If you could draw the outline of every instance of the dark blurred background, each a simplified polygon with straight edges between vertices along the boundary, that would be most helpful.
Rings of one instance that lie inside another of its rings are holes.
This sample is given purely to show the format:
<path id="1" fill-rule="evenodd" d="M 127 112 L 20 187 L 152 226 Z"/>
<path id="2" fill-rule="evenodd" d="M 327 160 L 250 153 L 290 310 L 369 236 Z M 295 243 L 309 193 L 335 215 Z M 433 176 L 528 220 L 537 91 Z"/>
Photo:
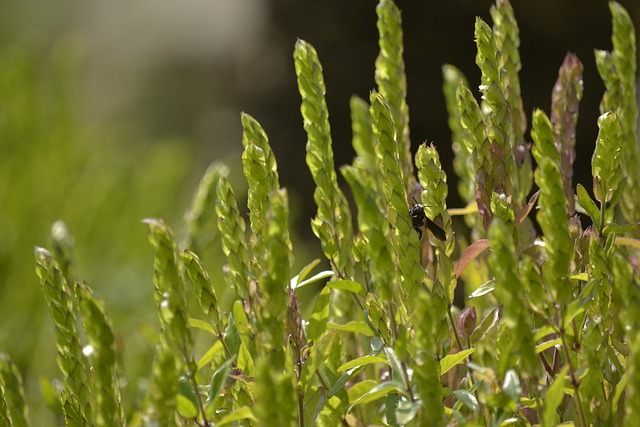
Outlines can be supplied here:
<path id="1" fill-rule="evenodd" d="M 55 376 L 53 341 L 43 298 L 33 270 L 33 245 L 46 246 L 52 222 L 63 219 L 75 237 L 78 277 L 86 279 L 103 298 L 125 345 L 125 368 L 134 377 L 147 374 L 151 343 L 144 328 L 156 325 L 152 294 L 152 260 L 141 218 L 166 217 L 176 230 L 207 164 L 220 159 L 232 166 L 231 179 L 243 203 L 240 111 L 245 111 L 259 120 L 267 132 L 278 161 L 282 184 L 289 189 L 297 264 L 303 265 L 320 254 L 318 242 L 312 238 L 308 219 L 315 214 L 312 180 L 304 161 L 306 138 L 302 125 L 292 54 L 297 37 L 314 44 L 323 65 L 337 167 L 352 161 L 349 98 L 354 94 L 366 99 L 374 86 L 374 63 L 378 52 L 375 0 L 322 1 L 258 0 L 91 2 L 60 0 L 53 3 L 30 0 L 0 3 L 0 350 L 9 350 L 27 377 L 27 393 L 38 396 L 37 375 Z M 604 88 L 594 65 L 593 49 L 611 49 L 611 19 L 606 0 L 513 0 L 513 7 L 520 26 L 522 69 L 520 77 L 525 110 L 530 118 L 533 108 L 550 109 L 552 88 L 565 53 L 574 51 L 584 64 L 584 92 L 577 133 L 576 180 L 590 188 L 590 160 L 597 132 L 598 107 Z M 403 17 L 410 126 L 414 152 L 422 142 L 434 142 L 452 183 L 450 138 L 442 89 L 441 65 L 451 63 L 463 71 L 474 89 L 481 80 L 475 61 L 474 24 L 476 15 L 490 22 L 490 0 L 412 1 L 398 1 Z M 640 1 L 626 0 L 619 2 L 627 8 L 638 29 L 640 22 Z M 219 268 L 213 256 L 209 267 L 220 286 Z M 449 207 L 461 204 L 451 184 Z"/>

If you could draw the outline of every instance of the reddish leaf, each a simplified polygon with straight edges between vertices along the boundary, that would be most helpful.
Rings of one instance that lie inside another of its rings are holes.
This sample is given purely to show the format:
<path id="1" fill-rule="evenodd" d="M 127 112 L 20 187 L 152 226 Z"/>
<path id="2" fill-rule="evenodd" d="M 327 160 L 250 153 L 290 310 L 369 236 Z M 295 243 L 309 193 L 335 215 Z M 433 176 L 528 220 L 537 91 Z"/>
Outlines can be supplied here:
<path id="1" fill-rule="evenodd" d="M 463 270 L 484 251 L 489 247 L 489 241 L 486 239 L 480 239 L 469 246 L 464 250 L 457 264 L 455 272 L 456 278 L 459 278 Z"/>
<path id="2" fill-rule="evenodd" d="M 540 190 L 539 190 L 531 196 L 528 203 L 524 206 L 516 213 L 515 220 L 515 226 L 520 225 L 528 215 L 532 209 L 535 204 L 540 193 Z"/>

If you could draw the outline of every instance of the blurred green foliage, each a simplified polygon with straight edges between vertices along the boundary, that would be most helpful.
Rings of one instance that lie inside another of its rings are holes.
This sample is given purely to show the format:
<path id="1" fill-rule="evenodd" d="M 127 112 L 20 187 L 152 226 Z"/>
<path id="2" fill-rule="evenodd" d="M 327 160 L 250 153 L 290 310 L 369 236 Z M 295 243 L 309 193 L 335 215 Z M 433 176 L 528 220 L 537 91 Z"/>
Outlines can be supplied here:
<path id="1" fill-rule="evenodd" d="M 149 350 L 140 334 L 140 325 L 153 318 L 152 291 L 149 260 L 151 255 L 144 238 L 146 230 L 139 220 L 149 216 L 168 216 L 170 220 L 178 220 L 190 195 L 182 192 L 193 158 L 190 146 L 183 141 L 129 141 L 125 135 L 82 122 L 75 107 L 75 86 L 81 54 L 74 41 L 64 40 L 53 46 L 47 55 L 40 55 L 26 49 L 11 45 L 0 52 L 0 347 L 9 352 L 27 379 L 53 373 L 54 358 L 41 356 L 52 354 L 54 343 L 41 289 L 33 272 L 33 248 L 36 243 L 46 244 L 52 223 L 62 218 L 73 232 L 77 250 L 75 264 L 80 273 L 107 302 L 117 331 L 124 331 L 127 346 L 125 368 L 137 372 L 143 367 Z M 27 394 L 37 393 L 37 383 L 27 383 Z"/>

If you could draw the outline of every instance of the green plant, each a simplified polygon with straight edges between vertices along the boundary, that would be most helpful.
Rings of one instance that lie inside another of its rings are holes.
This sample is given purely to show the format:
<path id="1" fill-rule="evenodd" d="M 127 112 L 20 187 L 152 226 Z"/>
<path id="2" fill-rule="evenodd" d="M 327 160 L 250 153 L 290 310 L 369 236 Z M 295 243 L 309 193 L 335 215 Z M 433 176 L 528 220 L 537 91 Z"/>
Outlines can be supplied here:
<path id="1" fill-rule="evenodd" d="M 350 188 L 357 208 L 357 228 L 353 228 L 349 206 L 337 183 L 320 60 L 312 45 L 298 40 L 293 54 L 307 135 L 307 163 L 316 184 L 318 212 L 310 224 L 332 269 L 310 275 L 321 261 L 314 260 L 292 277 L 293 248 L 288 229 L 288 197 L 280 187 L 276 163 L 265 133 L 256 120 L 243 113 L 243 167 L 248 186 L 249 232 L 246 228 L 224 165 L 214 164 L 204 176 L 190 210 L 181 247 L 166 221 L 145 219 L 154 256 L 154 295 L 161 326 L 145 401 L 128 414 L 121 407 L 119 372 L 111 326 L 102 304 L 85 285 L 74 281 L 68 235 L 54 234 L 54 251 L 36 248 L 36 266 L 53 318 L 63 385 L 58 392 L 61 413 L 67 425 L 116 425 L 185 425 L 335 426 L 340 425 L 557 425 L 632 425 L 640 394 L 639 279 L 636 262 L 640 243 L 634 236 L 640 209 L 638 198 L 630 197 L 637 172 L 634 30 L 624 9 L 612 2 L 614 52 L 595 54 L 607 87 L 592 164 L 594 198 L 579 184 L 575 196 L 571 180 L 577 107 L 582 94 L 580 61 L 569 54 L 559 71 L 550 117 L 536 109 L 531 120 L 532 153 L 525 142 L 526 122 L 519 90 L 518 28 L 508 0 L 498 0 L 491 10 L 493 25 L 476 21 L 477 63 L 482 73 L 482 100 L 478 104 L 462 73 L 447 65 L 443 70 L 461 196 L 470 204 L 464 210 L 447 209 L 448 184 L 436 148 L 422 144 L 411 161 L 400 14 L 391 0 L 381 0 L 377 8 L 381 50 L 376 66 L 377 89 L 368 100 L 351 99 L 355 160 L 340 169 Z M 20 377 L 7 355 L 0 359 L 0 420 L 17 425 L 29 424 Z M 227 303 L 217 296 L 219 272 L 209 273 L 198 254 L 213 240 L 218 233 L 225 258 L 224 279 L 234 295 Z M 427 216 L 445 229 L 448 238 L 419 237 L 408 213 L 412 197 L 422 202 Z M 303 318 L 298 297 L 299 288 L 322 282 L 309 317 Z M 470 244 L 454 230 L 452 215 L 463 214 L 474 241 Z M 465 309 L 455 308 L 452 299 L 464 282 Z M 537 202 L 538 235 L 530 214 Z M 200 313 L 189 307 L 189 295 L 198 301 Z M 576 213 L 592 223 L 585 229 Z"/>

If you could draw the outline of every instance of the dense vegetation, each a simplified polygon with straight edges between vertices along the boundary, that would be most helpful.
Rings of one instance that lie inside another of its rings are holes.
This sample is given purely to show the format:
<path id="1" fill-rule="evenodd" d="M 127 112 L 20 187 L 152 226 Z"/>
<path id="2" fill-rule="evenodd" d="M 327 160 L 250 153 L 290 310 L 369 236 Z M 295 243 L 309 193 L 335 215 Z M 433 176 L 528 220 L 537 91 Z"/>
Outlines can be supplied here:
<path id="1" fill-rule="evenodd" d="M 613 19 L 612 52 L 596 51 L 596 61 L 605 86 L 592 165 L 592 191 L 572 183 L 578 105 L 582 95 L 582 64 L 569 53 L 559 71 L 549 115 L 537 108 L 531 119 L 530 133 L 520 97 L 518 28 L 508 0 L 498 0 L 491 10 L 493 25 L 476 20 L 477 63 L 481 71 L 480 102 L 462 74 L 452 65 L 443 66 L 444 91 L 450 118 L 459 194 L 469 204 L 463 209 L 446 208 L 449 187 L 435 147 L 425 144 L 411 154 L 400 14 L 391 0 L 381 0 L 377 7 L 380 51 L 375 70 L 376 87 L 369 99 L 351 98 L 354 162 L 339 169 L 350 190 L 357 216 L 340 186 L 335 166 L 321 64 L 312 45 L 299 39 L 294 48 L 294 62 L 302 101 L 301 112 L 308 137 L 306 161 L 316 185 L 314 196 L 318 209 L 310 224 L 331 269 L 315 272 L 321 260 L 314 260 L 300 271 L 291 271 L 294 254 L 288 225 L 289 211 L 287 191 L 280 187 L 277 164 L 265 132 L 255 118 L 243 113 L 242 165 L 247 184 L 248 227 L 229 178 L 229 167 L 214 162 L 200 182 L 179 239 L 163 219 L 145 219 L 154 256 L 154 297 L 161 328 L 155 340 L 154 360 L 141 395 L 125 390 L 121 350 L 104 303 L 74 272 L 73 240 L 63 222 L 54 223 L 50 248 L 35 248 L 36 268 L 54 325 L 60 380 L 40 380 L 44 399 L 65 425 L 259 425 L 263 426 L 468 425 L 635 425 L 634 408 L 640 407 L 640 300 L 637 227 L 640 216 L 635 33 L 627 12 L 616 3 L 609 4 Z M 0 359 L 0 421 L 13 426 L 31 425 L 19 370 L 6 353 Z M 206 268 L 203 253 L 218 244 L 226 261 L 222 268 Z M 316 289 L 311 310 L 301 310 L 300 293 Z M 416 217 L 416 204 L 423 205 L 426 218 Z M 464 309 L 454 306 L 454 298 L 464 298 Z M 4 120 L 19 120 L 20 110 Z"/>

